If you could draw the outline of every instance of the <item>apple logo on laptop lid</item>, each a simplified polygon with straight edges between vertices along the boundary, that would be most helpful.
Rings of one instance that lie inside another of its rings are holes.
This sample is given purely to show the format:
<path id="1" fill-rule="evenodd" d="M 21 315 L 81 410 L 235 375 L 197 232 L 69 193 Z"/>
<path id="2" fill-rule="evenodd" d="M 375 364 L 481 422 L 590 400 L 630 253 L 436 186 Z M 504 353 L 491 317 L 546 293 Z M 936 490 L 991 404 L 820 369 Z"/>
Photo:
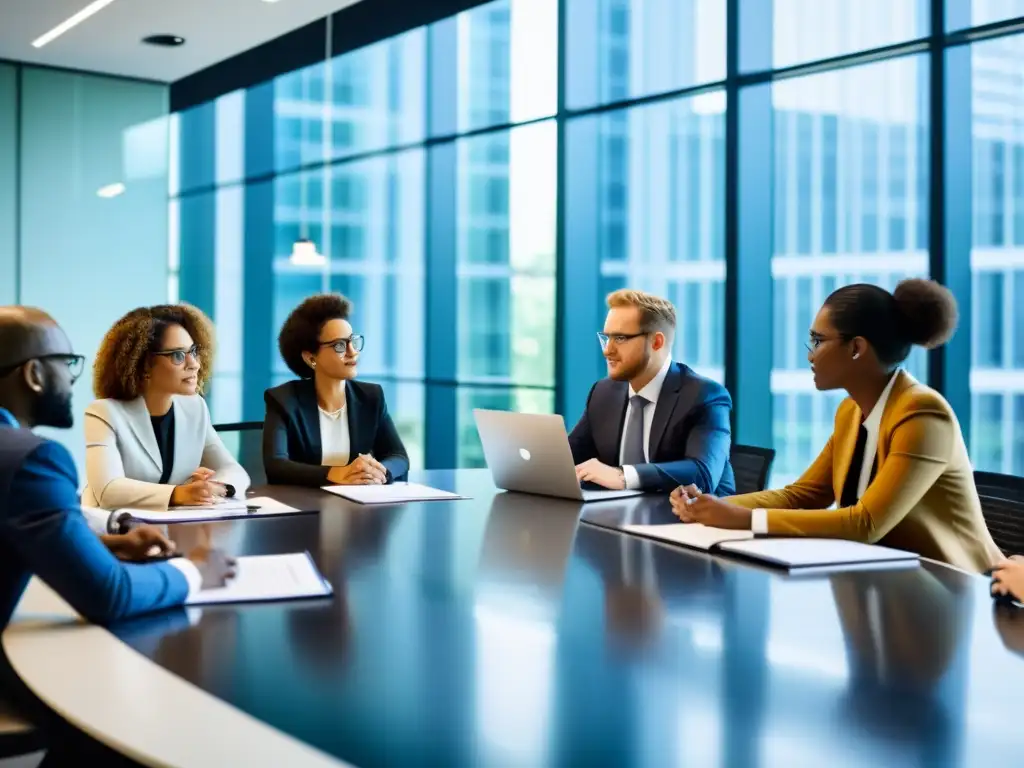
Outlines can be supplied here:
<path id="1" fill-rule="evenodd" d="M 520 448 L 519 453 L 520 457 L 525 461 L 530 461 L 532 457 L 530 451 L 524 448 Z"/>

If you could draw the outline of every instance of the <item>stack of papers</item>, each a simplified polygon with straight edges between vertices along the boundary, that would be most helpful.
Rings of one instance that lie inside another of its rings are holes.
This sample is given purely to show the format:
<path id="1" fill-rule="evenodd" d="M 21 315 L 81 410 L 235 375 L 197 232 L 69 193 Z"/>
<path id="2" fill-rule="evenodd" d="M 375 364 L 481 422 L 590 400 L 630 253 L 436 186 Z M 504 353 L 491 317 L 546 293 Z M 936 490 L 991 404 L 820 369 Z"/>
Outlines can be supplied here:
<path id="1" fill-rule="evenodd" d="M 450 500 L 465 499 L 469 497 L 415 483 L 397 482 L 389 485 L 347 485 L 325 486 L 323 490 L 354 502 L 367 505 L 384 504 L 396 504 L 417 501 Z"/>
<path id="2" fill-rule="evenodd" d="M 203 590 L 188 598 L 186 605 L 196 605 L 304 599 L 330 596 L 333 592 L 331 585 L 323 578 L 309 554 L 309 552 L 291 554 L 238 557 L 236 561 L 236 576 L 224 587 Z"/>

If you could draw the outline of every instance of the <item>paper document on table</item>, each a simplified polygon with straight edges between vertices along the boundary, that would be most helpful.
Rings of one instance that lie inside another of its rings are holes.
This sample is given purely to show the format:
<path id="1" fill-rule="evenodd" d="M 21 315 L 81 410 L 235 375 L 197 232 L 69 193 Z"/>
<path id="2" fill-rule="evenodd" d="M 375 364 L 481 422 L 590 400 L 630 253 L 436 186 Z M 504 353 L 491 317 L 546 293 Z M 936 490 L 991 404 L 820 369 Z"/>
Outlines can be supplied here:
<path id="1" fill-rule="evenodd" d="M 467 499 L 469 497 L 415 483 L 397 482 L 389 485 L 352 485 L 324 486 L 323 490 L 360 504 L 392 504 L 416 501 L 447 500 Z"/>
<path id="2" fill-rule="evenodd" d="M 277 501 L 269 497 L 255 497 L 248 499 L 232 499 L 205 506 L 179 506 L 171 507 L 166 511 L 159 511 L 122 508 L 118 512 L 128 512 L 135 520 L 155 524 L 170 524 L 213 521 L 243 517 L 273 516 L 300 513 L 300 510 Z"/>
<path id="3" fill-rule="evenodd" d="M 840 539 L 800 538 L 760 538 L 753 541 L 724 543 L 719 549 L 723 552 L 740 555 L 785 568 L 803 571 L 810 569 L 820 570 L 860 565 L 864 566 L 882 564 L 914 566 L 919 564 L 920 556 L 916 553 L 887 547 Z"/>
<path id="4" fill-rule="evenodd" d="M 277 555 L 245 556 L 237 558 L 236 575 L 226 586 L 213 589 L 205 589 L 189 597 L 185 604 L 191 605 L 286 600 L 322 597 L 332 595 L 332 586 L 322 577 L 308 552 Z"/>
<path id="5" fill-rule="evenodd" d="M 753 532 L 748 530 L 732 530 L 710 527 L 697 523 L 678 523 L 659 525 L 624 525 L 620 527 L 622 531 L 703 550 L 709 550 L 714 546 L 722 542 L 750 539 L 754 537 Z"/>
<path id="6" fill-rule="evenodd" d="M 283 514 L 296 513 L 302 510 L 283 503 L 270 497 L 264 496 L 246 498 L 246 505 L 249 507 L 258 507 L 257 514 Z"/>

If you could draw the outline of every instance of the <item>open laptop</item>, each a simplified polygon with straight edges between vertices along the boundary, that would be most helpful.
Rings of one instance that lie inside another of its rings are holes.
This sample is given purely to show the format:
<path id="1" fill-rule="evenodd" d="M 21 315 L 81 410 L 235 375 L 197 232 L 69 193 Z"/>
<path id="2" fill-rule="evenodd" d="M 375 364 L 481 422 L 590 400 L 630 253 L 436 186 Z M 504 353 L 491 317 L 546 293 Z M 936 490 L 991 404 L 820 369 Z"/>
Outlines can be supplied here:
<path id="1" fill-rule="evenodd" d="M 630 490 L 583 489 L 575 474 L 575 467 L 563 418 L 558 415 L 529 414 L 479 409 L 473 410 L 486 461 L 496 486 L 505 490 L 537 494 L 588 502 L 614 499 L 640 495 L 642 491 Z"/>

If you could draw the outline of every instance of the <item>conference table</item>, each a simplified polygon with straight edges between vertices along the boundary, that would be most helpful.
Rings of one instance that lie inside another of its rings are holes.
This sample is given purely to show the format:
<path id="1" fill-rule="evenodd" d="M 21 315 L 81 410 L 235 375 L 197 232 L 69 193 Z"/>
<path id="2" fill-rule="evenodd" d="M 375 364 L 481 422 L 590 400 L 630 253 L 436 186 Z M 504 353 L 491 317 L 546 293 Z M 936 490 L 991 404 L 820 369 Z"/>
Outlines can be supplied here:
<path id="1" fill-rule="evenodd" d="M 607 525 L 673 522 L 666 497 L 650 496 L 589 504 L 496 490 L 486 470 L 416 472 L 411 479 L 468 496 L 460 500 L 363 507 L 316 489 L 268 486 L 252 490 L 310 513 L 168 527 L 181 548 L 212 542 L 237 555 L 309 552 L 335 591 L 330 599 L 179 609 L 101 629 L 81 622 L 43 584 L 33 582 L 3 638 L 5 653 L 27 686 L 73 725 L 145 765 L 206 766 L 578 766 L 957 766 L 1022 764 L 1024 751 L 1024 610 L 997 608 L 988 595 L 988 579 L 927 561 L 917 568 L 850 571 L 801 576 L 623 534 Z"/>

